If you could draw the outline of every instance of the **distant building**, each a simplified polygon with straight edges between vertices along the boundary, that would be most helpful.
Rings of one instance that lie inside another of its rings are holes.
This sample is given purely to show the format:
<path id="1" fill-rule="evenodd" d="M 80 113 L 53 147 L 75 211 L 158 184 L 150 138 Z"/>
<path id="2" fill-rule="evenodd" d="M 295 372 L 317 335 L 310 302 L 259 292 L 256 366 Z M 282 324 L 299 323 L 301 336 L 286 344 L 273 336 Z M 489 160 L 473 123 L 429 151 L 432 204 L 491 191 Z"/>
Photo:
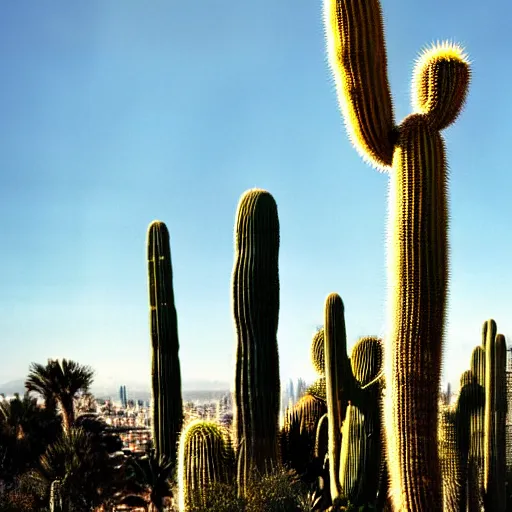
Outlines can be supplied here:
<path id="1" fill-rule="evenodd" d="M 119 395 L 120 393 L 120 402 L 122 407 L 125 408 L 127 407 L 127 400 L 126 387 L 125 385 L 121 385 Z"/>

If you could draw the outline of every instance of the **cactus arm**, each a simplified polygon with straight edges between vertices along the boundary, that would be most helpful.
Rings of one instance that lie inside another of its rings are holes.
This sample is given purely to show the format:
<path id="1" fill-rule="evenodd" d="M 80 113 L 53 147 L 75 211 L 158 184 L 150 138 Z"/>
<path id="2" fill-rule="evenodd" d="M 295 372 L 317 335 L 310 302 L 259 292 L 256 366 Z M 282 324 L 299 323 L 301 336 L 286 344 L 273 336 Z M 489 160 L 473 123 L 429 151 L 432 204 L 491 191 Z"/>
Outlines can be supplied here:
<path id="1" fill-rule="evenodd" d="M 496 459 L 495 454 L 496 433 L 495 430 L 496 391 L 495 387 L 496 383 L 496 345 L 495 341 L 497 328 L 495 321 L 491 319 L 487 323 L 485 343 L 485 407 L 484 420 L 485 424 L 484 437 L 484 482 L 486 501 L 488 501 L 495 492 Z"/>
<path id="2" fill-rule="evenodd" d="M 393 154 L 394 134 L 394 123 L 392 102 L 387 75 L 387 63 L 381 7 L 378 0 L 355 1 L 351 0 L 324 0 L 324 18 L 326 31 L 328 58 L 337 88 L 338 98 L 350 139 L 363 158 L 378 168 L 385 168 L 391 166 Z"/>
<path id="3" fill-rule="evenodd" d="M 364 484 L 364 476 L 366 458 L 365 425 L 365 420 L 364 416 L 358 407 L 350 404 L 347 407 L 345 419 L 342 428 L 340 463 L 340 472 L 339 476 L 342 497 L 355 504 L 359 504 Z"/>
<path id="4" fill-rule="evenodd" d="M 413 77 L 412 96 L 413 112 L 424 114 L 427 118 L 432 129 L 441 130 L 452 124 L 461 112 L 466 99 L 470 77 L 469 62 L 461 47 L 448 43 L 444 43 L 424 51 L 417 60 Z"/>
<path id="5" fill-rule="evenodd" d="M 340 296 L 333 293 L 327 297 L 325 305 L 324 349 L 326 382 L 326 396 L 328 415 L 329 444 L 328 449 L 331 497 L 333 501 L 342 493 L 339 479 L 340 469 L 341 439 L 341 429 L 346 407 L 342 393 L 342 377 L 343 370 L 347 371 L 349 366 L 346 350 L 346 332 L 344 316 L 344 307 Z"/>

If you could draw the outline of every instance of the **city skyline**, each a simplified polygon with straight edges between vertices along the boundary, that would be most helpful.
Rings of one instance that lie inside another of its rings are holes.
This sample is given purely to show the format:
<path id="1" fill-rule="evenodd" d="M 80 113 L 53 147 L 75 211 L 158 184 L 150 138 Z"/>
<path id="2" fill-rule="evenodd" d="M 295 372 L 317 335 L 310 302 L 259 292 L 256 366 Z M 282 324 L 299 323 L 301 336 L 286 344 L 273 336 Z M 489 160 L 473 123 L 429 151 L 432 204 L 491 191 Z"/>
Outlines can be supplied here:
<path id="1" fill-rule="evenodd" d="M 326 60 L 321 4 L 265 0 L 250 4 L 214 0 L 207 10 L 196 3 L 171 3 L 158 0 L 147 6 L 133 0 L 71 4 L 58 0 L 48 5 L 22 6 L 12 2 L 3 6 L 5 28 L 0 35 L 2 171 L 0 175 L 0 230 L 3 240 L 0 252 L 0 383 L 26 377 L 30 363 L 65 357 L 93 367 L 96 383 L 150 382 L 150 346 L 145 245 L 147 226 L 157 218 L 169 227 L 179 334 L 182 379 L 234 381 L 235 336 L 231 310 L 231 273 L 234 256 L 233 232 L 237 202 L 245 190 L 256 186 L 270 191 L 277 203 L 281 228 L 279 345 L 282 383 L 302 377 L 310 382 L 316 377 L 309 361 L 309 346 L 317 326 L 323 324 L 323 305 L 328 293 L 337 292 L 344 300 L 349 348 L 361 335 L 386 334 L 386 230 L 388 177 L 365 164 L 348 141 Z M 450 279 L 442 378 L 458 390 L 460 374 L 468 368 L 472 349 L 480 343 L 482 322 L 491 317 L 512 344 L 510 251 L 511 183 L 507 150 L 512 106 L 506 102 L 510 71 L 501 65 L 510 50 L 506 27 L 512 13 L 510 2 L 498 0 L 496 11 L 476 2 L 434 0 L 427 11 L 404 0 L 383 2 L 390 82 L 397 123 L 410 112 L 410 82 L 417 53 L 434 41 L 448 39 L 463 45 L 472 63 L 472 80 L 465 110 L 453 126 L 444 132 L 449 165 Z"/>

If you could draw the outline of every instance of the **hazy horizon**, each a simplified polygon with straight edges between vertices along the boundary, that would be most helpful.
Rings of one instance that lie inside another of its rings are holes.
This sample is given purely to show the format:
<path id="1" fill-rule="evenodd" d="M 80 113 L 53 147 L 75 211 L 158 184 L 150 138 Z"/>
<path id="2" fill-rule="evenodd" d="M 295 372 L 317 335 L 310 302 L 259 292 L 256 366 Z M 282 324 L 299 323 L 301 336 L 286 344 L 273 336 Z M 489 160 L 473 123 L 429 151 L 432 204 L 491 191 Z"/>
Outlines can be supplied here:
<path id="1" fill-rule="evenodd" d="M 245 190 L 258 186 L 271 192 L 278 205 L 281 233 L 279 346 L 282 383 L 301 377 L 311 382 L 315 376 L 308 357 L 312 335 L 322 322 L 325 297 L 337 291 L 344 300 L 349 348 L 359 336 L 385 333 L 386 270 L 385 249 L 388 176 L 375 171 L 362 161 L 348 140 L 326 61 L 321 2 L 263 1 L 252 3 L 212 0 L 207 9 L 194 2 L 173 3 L 157 0 L 148 5 L 133 0 L 70 2 L 59 0 L 46 4 L 10 2 L 3 5 L 4 30 L 0 33 L 2 171 L 0 177 L 0 283 L 0 383 L 27 376 L 30 363 L 65 357 L 93 367 L 97 382 L 149 381 L 150 357 L 145 241 L 148 224 L 158 218 L 169 226 L 179 331 L 182 380 L 234 380 L 235 339 L 231 309 L 231 273 L 233 262 L 233 228 L 238 200 Z M 512 108 L 508 93 L 511 71 L 502 65 L 510 51 L 507 26 L 512 15 L 512 3 L 499 0 L 493 9 L 475 1 L 431 2 L 428 9 L 405 0 L 388 0 L 383 3 L 390 81 L 397 123 L 410 112 L 410 77 L 417 54 L 433 41 L 449 39 L 464 45 L 472 63 L 472 79 L 466 110 L 444 134 L 449 166 L 450 238 L 450 278 L 443 379 L 458 388 L 460 375 L 469 365 L 471 351 L 480 341 L 482 323 L 494 317 L 499 332 L 512 337 L 510 252 L 511 186 L 508 152 Z"/>

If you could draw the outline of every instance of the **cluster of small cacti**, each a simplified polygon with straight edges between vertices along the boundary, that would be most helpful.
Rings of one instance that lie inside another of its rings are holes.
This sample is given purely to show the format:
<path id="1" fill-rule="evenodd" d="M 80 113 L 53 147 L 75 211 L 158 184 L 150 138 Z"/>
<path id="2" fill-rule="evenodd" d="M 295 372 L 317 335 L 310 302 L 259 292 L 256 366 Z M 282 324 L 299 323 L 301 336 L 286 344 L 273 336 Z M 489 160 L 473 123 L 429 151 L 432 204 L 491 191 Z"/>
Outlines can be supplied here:
<path id="1" fill-rule="evenodd" d="M 472 355 L 470 369 L 464 372 L 461 378 L 461 389 L 457 402 L 453 407 L 447 406 L 441 407 L 440 412 L 442 420 L 440 424 L 441 457 L 445 462 L 443 476 L 445 510 L 462 510 L 467 508 L 470 512 L 481 509 L 502 512 L 506 511 L 505 480 L 506 467 L 505 420 L 507 406 L 506 399 L 506 345 L 504 336 L 497 333 L 495 320 L 488 320 L 483 327 L 482 345 L 475 347 Z"/>
<path id="2" fill-rule="evenodd" d="M 277 259 L 279 240 L 277 209 L 272 196 L 263 190 L 251 190 L 242 196 L 237 215 L 233 280 L 233 309 L 237 330 L 237 359 L 235 377 L 235 420 L 231 433 L 213 421 L 196 420 L 181 430 L 178 459 L 179 500 L 182 511 L 195 510 L 206 504 L 209 490 L 220 484 L 236 486 L 241 497 L 245 494 L 251 476 L 264 475 L 281 466 L 293 468 L 304 482 L 315 487 L 321 498 L 322 509 L 343 510 L 342 504 L 379 510 L 401 510 L 394 505 L 390 477 L 392 473 L 391 460 L 385 449 L 385 396 L 389 382 L 384 371 L 384 345 L 381 339 L 369 336 L 360 338 L 348 355 L 343 302 L 338 294 L 330 294 L 325 303 L 325 325 L 313 335 L 310 353 L 318 378 L 298 401 L 287 409 L 283 428 L 278 427 L 279 399 L 279 373 L 276 335 L 279 300 L 279 285 Z M 506 409 L 505 390 L 505 341 L 503 335 L 497 335 L 494 320 L 484 323 L 484 340 L 473 352 L 470 369 L 461 376 L 461 391 L 456 404 L 443 403 L 435 394 L 438 431 L 433 431 L 432 438 L 439 452 L 437 469 L 444 511 L 476 510 L 504 510 L 504 426 Z M 181 404 L 181 398 L 170 392 L 173 400 Z M 162 261 L 170 267 L 170 258 L 163 255 Z M 167 401 L 155 401 L 155 408 Z M 168 393 L 164 387 L 159 392 Z"/>
<path id="3" fill-rule="evenodd" d="M 360 338 L 348 356 L 343 303 L 339 295 L 331 293 L 325 303 L 325 324 L 313 337 L 310 356 L 319 379 L 286 411 L 283 428 L 279 429 L 280 384 L 277 333 L 279 310 L 279 223 L 276 202 L 268 192 L 258 189 L 248 190 L 239 201 L 235 230 L 235 260 L 232 279 L 232 302 L 237 341 L 234 398 L 234 423 L 231 435 L 213 422 L 196 421 L 181 432 L 179 455 L 180 502 L 182 511 L 205 502 L 204 490 L 214 484 L 234 482 L 243 497 L 254 476 L 262 476 L 283 465 L 293 468 L 305 482 L 316 485 L 324 509 L 341 510 L 342 503 L 382 510 L 420 512 L 505 511 L 505 340 L 492 320 L 485 323 L 483 344 L 473 351 L 470 370 L 461 377 L 461 391 L 456 404 L 442 403 L 439 396 L 448 275 L 447 168 L 441 131 L 456 119 L 465 101 L 470 75 L 468 59 L 457 45 L 441 44 L 423 53 L 415 69 L 412 91 L 414 112 L 398 125 L 394 121 L 388 77 L 380 0 L 325 0 L 325 18 L 329 58 L 350 139 L 365 159 L 390 174 L 388 258 L 389 295 L 389 329 L 383 341 L 376 337 Z M 153 351 L 154 439 L 157 450 L 174 459 L 182 418 L 176 313 L 174 307 L 168 233 L 162 222 L 150 225 L 148 245 Z"/>

